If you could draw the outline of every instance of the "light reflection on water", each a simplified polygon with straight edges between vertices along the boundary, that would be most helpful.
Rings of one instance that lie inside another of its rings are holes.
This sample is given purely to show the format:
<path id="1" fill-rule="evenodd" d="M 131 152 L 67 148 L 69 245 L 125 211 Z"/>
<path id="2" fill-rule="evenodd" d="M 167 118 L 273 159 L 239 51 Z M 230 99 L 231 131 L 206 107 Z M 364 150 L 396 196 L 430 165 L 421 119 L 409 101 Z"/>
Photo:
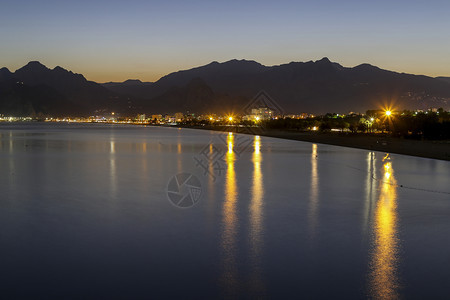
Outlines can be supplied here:
<path id="1" fill-rule="evenodd" d="M 216 179 L 196 167 L 192 156 L 204 149 L 212 158 L 215 151 L 213 145 L 206 147 L 215 133 L 159 128 L 114 128 L 84 130 L 57 130 L 47 127 L 47 133 L 28 135 L 16 130 L 0 130 L 0 253 L 3 258 L 0 278 L 13 297 L 24 285 L 32 286 L 38 277 L 43 282 L 26 292 L 25 299 L 46 294 L 50 285 L 62 299 L 68 285 L 78 298 L 101 285 L 112 297 L 125 298 L 131 290 L 143 295 L 156 291 L 169 298 L 253 298 L 268 296 L 272 298 L 332 298 L 340 294 L 344 299 L 413 297 L 424 290 L 435 298 L 444 294 L 446 287 L 438 282 L 449 272 L 442 262 L 447 258 L 450 246 L 447 241 L 449 206 L 447 194 L 405 189 L 406 185 L 446 191 L 450 172 L 447 162 L 400 156 L 382 162 L 383 153 L 252 136 L 253 149 L 237 156 L 240 135 L 229 134 L 225 146 L 222 141 L 225 167 L 220 177 L 211 160 L 207 169 Z M 204 197 L 193 209 L 179 210 L 166 200 L 167 179 L 180 172 L 194 172 L 202 182 Z M 20 270 L 34 265 L 25 273 Z M 420 275 L 427 272 L 428 279 Z"/>
<path id="2" fill-rule="evenodd" d="M 254 151 L 252 156 L 253 168 L 253 175 L 251 193 L 251 198 L 249 210 L 250 224 L 249 232 L 250 248 L 251 273 L 250 284 L 250 290 L 255 296 L 264 294 L 264 284 L 262 276 L 262 269 L 261 262 L 263 241 L 262 237 L 263 229 L 263 214 L 264 186 L 263 175 L 261 169 L 262 156 L 261 155 L 261 140 L 259 136 L 254 136 Z"/>
<path id="3" fill-rule="evenodd" d="M 238 222 L 236 211 L 236 204 L 238 197 L 235 169 L 234 170 L 235 158 L 235 152 L 233 151 L 234 143 L 234 136 L 230 133 L 227 137 L 227 142 L 228 150 L 226 154 L 226 162 L 227 166 L 225 182 L 225 201 L 223 205 L 223 227 L 221 248 L 223 260 L 222 264 L 223 272 L 221 281 L 224 288 L 225 295 L 232 297 L 236 297 L 238 294 L 238 288 L 236 248 L 236 238 Z"/>
<path id="4" fill-rule="evenodd" d="M 178 173 L 182 173 L 183 172 L 182 155 L 182 149 L 180 137 L 178 137 L 177 142 L 177 169 Z"/>
<path id="5" fill-rule="evenodd" d="M 363 220 L 363 231 L 365 237 L 370 229 L 370 224 L 372 217 L 373 212 L 375 208 L 376 196 L 377 189 L 376 186 L 377 182 L 375 178 L 376 178 L 376 161 L 375 157 L 376 157 L 374 152 L 368 152 L 366 160 L 367 166 L 367 170 L 365 186 L 365 198 Z"/>
<path id="6" fill-rule="evenodd" d="M 109 157 L 110 163 L 110 170 L 109 174 L 110 180 L 110 187 L 111 197 L 116 200 L 117 194 L 117 186 L 118 182 L 117 179 L 117 175 L 116 154 L 116 150 L 115 144 L 114 137 L 111 137 L 110 144 L 110 159 Z"/>
<path id="7" fill-rule="evenodd" d="M 380 187 L 375 212 L 373 229 L 374 235 L 373 243 L 374 247 L 371 255 L 370 268 L 371 266 L 370 277 L 370 292 L 372 297 L 376 299 L 395 299 L 399 298 L 398 290 L 399 286 L 398 271 L 399 240 L 398 236 L 397 199 L 397 185 L 392 164 L 388 157 L 385 157 L 385 161 L 383 165 L 383 177 L 380 181 Z"/>
<path id="8" fill-rule="evenodd" d="M 309 210 L 308 214 L 310 233 L 310 237 L 314 237 L 317 224 L 317 211 L 318 207 L 319 185 L 318 164 L 318 157 L 317 144 L 312 144 L 311 159 L 310 157 L 311 165 L 311 184 L 310 189 Z"/>
<path id="9" fill-rule="evenodd" d="M 214 162 L 211 160 L 209 160 L 208 165 L 208 173 L 207 180 L 208 192 L 206 204 L 207 206 L 207 212 L 208 225 L 211 230 L 212 230 L 214 222 L 214 213 L 215 205 L 214 207 L 215 201 L 215 195 L 216 191 L 215 186 L 215 178 L 210 174 L 214 174 Z M 210 143 L 209 147 L 209 151 L 208 153 L 209 157 L 213 157 L 214 153 L 213 143 Z"/>

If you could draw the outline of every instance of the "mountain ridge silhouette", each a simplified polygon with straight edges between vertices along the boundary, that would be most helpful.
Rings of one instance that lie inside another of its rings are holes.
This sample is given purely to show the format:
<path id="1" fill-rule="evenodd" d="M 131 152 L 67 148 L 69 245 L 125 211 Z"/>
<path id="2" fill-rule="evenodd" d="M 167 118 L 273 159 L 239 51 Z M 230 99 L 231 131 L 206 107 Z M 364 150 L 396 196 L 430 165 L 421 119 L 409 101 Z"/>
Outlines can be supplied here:
<path id="1" fill-rule="evenodd" d="M 424 109 L 432 107 L 442 107 L 450 110 L 450 77 L 432 77 L 394 72 L 365 63 L 352 67 L 345 67 L 325 57 L 319 60 L 303 62 L 293 62 L 272 66 L 266 66 L 251 60 L 230 60 L 222 63 L 215 61 L 205 65 L 186 70 L 182 70 L 165 75 L 155 82 L 143 82 L 138 79 L 131 79 L 121 82 L 96 83 L 88 80 L 81 74 L 74 73 L 59 66 L 52 69 L 37 61 L 32 61 L 14 72 L 4 67 L 0 69 L 0 114 L 37 115 L 94 115 L 114 111 L 127 115 L 133 115 L 137 113 L 173 113 L 178 111 L 198 113 L 222 113 L 230 111 L 240 113 L 242 109 L 259 91 L 264 90 L 287 113 L 308 112 L 318 114 L 330 112 L 346 113 L 350 111 L 359 112 L 393 105 L 398 109 Z"/>

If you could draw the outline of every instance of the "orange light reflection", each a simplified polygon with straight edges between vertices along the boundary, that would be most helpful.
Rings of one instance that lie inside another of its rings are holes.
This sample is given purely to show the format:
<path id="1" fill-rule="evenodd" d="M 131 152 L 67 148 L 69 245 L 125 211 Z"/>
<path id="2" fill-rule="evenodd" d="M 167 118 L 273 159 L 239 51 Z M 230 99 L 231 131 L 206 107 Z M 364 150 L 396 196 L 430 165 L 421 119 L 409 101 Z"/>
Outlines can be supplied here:
<path id="1" fill-rule="evenodd" d="M 379 196 L 376 207 L 374 223 L 374 248 L 371 261 L 370 288 L 373 298 L 380 299 L 395 299 L 399 297 L 398 291 L 399 283 L 397 271 L 398 267 L 399 242 L 397 228 L 397 198 L 396 181 L 393 173 L 392 162 L 386 161 L 383 166 L 384 175 L 381 183 Z"/>

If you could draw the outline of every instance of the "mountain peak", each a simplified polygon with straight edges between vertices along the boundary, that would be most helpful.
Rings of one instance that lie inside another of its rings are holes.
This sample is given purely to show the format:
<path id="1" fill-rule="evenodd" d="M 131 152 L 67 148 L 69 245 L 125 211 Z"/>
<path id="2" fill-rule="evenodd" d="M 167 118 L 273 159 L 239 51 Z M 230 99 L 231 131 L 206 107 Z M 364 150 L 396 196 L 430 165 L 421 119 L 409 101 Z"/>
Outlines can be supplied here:
<path id="1" fill-rule="evenodd" d="M 31 61 L 25 66 L 36 67 L 47 68 L 46 66 L 38 61 Z"/>
<path id="2" fill-rule="evenodd" d="M 3 80 L 8 79 L 12 77 L 12 73 L 5 67 L 1 68 L 0 69 L 0 80 Z"/>
<path id="3" fill-rule="evenodd" d="M 48 71 L 51 70 L 46 67 L 46 66 L 42 64 L 38 61 L 30 61 L 28 64 L 16 71 L 25 71 L 23 70 L 30 71 Z"/>
<path id="4" fill-rule="evenodd" d="M 354 68 L 358 70 L 381 70 L 377 67 L 367 63 L 363 63 L 363 64 L 358 65 L 355 67 Z"/>
<path id="5" fill-rule="evenodd" d="M 54 71 L 58 71 L 61 72 L 59 71 L 69 72 L 69 71 L 59 66 L 57 66 L 52 70 Z"/>
<path id="6" fill-rule="evenodd" d="M 0 69 L 0 74 L 9 74 L 7 75 L 12 74 L 8 68 L 4 67 L 3 67 L 1 68 Z"/>
<path id="7" fill-rule="evenodd" d="M 331 62 L 327 57 L 323 57 L 322 59 L 315 61 L 315 63 L 327 64 L 331 64 Z"/>

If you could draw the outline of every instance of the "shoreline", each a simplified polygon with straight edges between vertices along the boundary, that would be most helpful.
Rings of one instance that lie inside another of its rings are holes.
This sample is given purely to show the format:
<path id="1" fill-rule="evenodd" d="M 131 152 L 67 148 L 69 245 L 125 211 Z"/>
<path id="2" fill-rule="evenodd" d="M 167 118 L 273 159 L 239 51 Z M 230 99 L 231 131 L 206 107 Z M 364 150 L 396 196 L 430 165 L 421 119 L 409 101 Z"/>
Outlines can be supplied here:
<path id="1" fill-rule="evenodd" d="M 268 129 L 257 127 L 221 126 L 185 126 L 181 125 L 175 126 L 166 126 L 146 124 L 119 124 L 121 125 L 142 126 L 165 127 L 207 130 L 221 132 L 232 132 L 244 134 L 257 135 L 276 138 L 301 141 L 315 143 L 332 145 L 353 148 L 398 154 L 439 160 L 450 161 L 450 140 L 438 140 L 434 141 L 428 140 L 412 140 L 392 137 L 385 134 L 359 134 L 335 132 L 327 132 L 329 133 L 302 131 Z M 88 123 L 91 124 L 113 124 L 111 123 Z M 73 124 L 83 124 L 85 123 L 73 122 Z"/>
<path id="2" fill-rule="evenodd" d="M 376 151 L 434 159 L 450 161 L 450 140 L 440 140 L 436 141 L 424 140 L 413 140 L 391 137 L 385 134 L 376 134 L 372 135 L 362 134 L 342 133 L 338 132 L 334 133 L 308 132 L 304 132 L 284 130 L 264 129 L 252 127 L 250 131 L 248 127 L 229 126 L 231 127 L 197 126 L 178 126 L 184 128 L 218 131 L 228 131 L 245 134 L 265 136 L 268 137 L 317 143 Z"/>

